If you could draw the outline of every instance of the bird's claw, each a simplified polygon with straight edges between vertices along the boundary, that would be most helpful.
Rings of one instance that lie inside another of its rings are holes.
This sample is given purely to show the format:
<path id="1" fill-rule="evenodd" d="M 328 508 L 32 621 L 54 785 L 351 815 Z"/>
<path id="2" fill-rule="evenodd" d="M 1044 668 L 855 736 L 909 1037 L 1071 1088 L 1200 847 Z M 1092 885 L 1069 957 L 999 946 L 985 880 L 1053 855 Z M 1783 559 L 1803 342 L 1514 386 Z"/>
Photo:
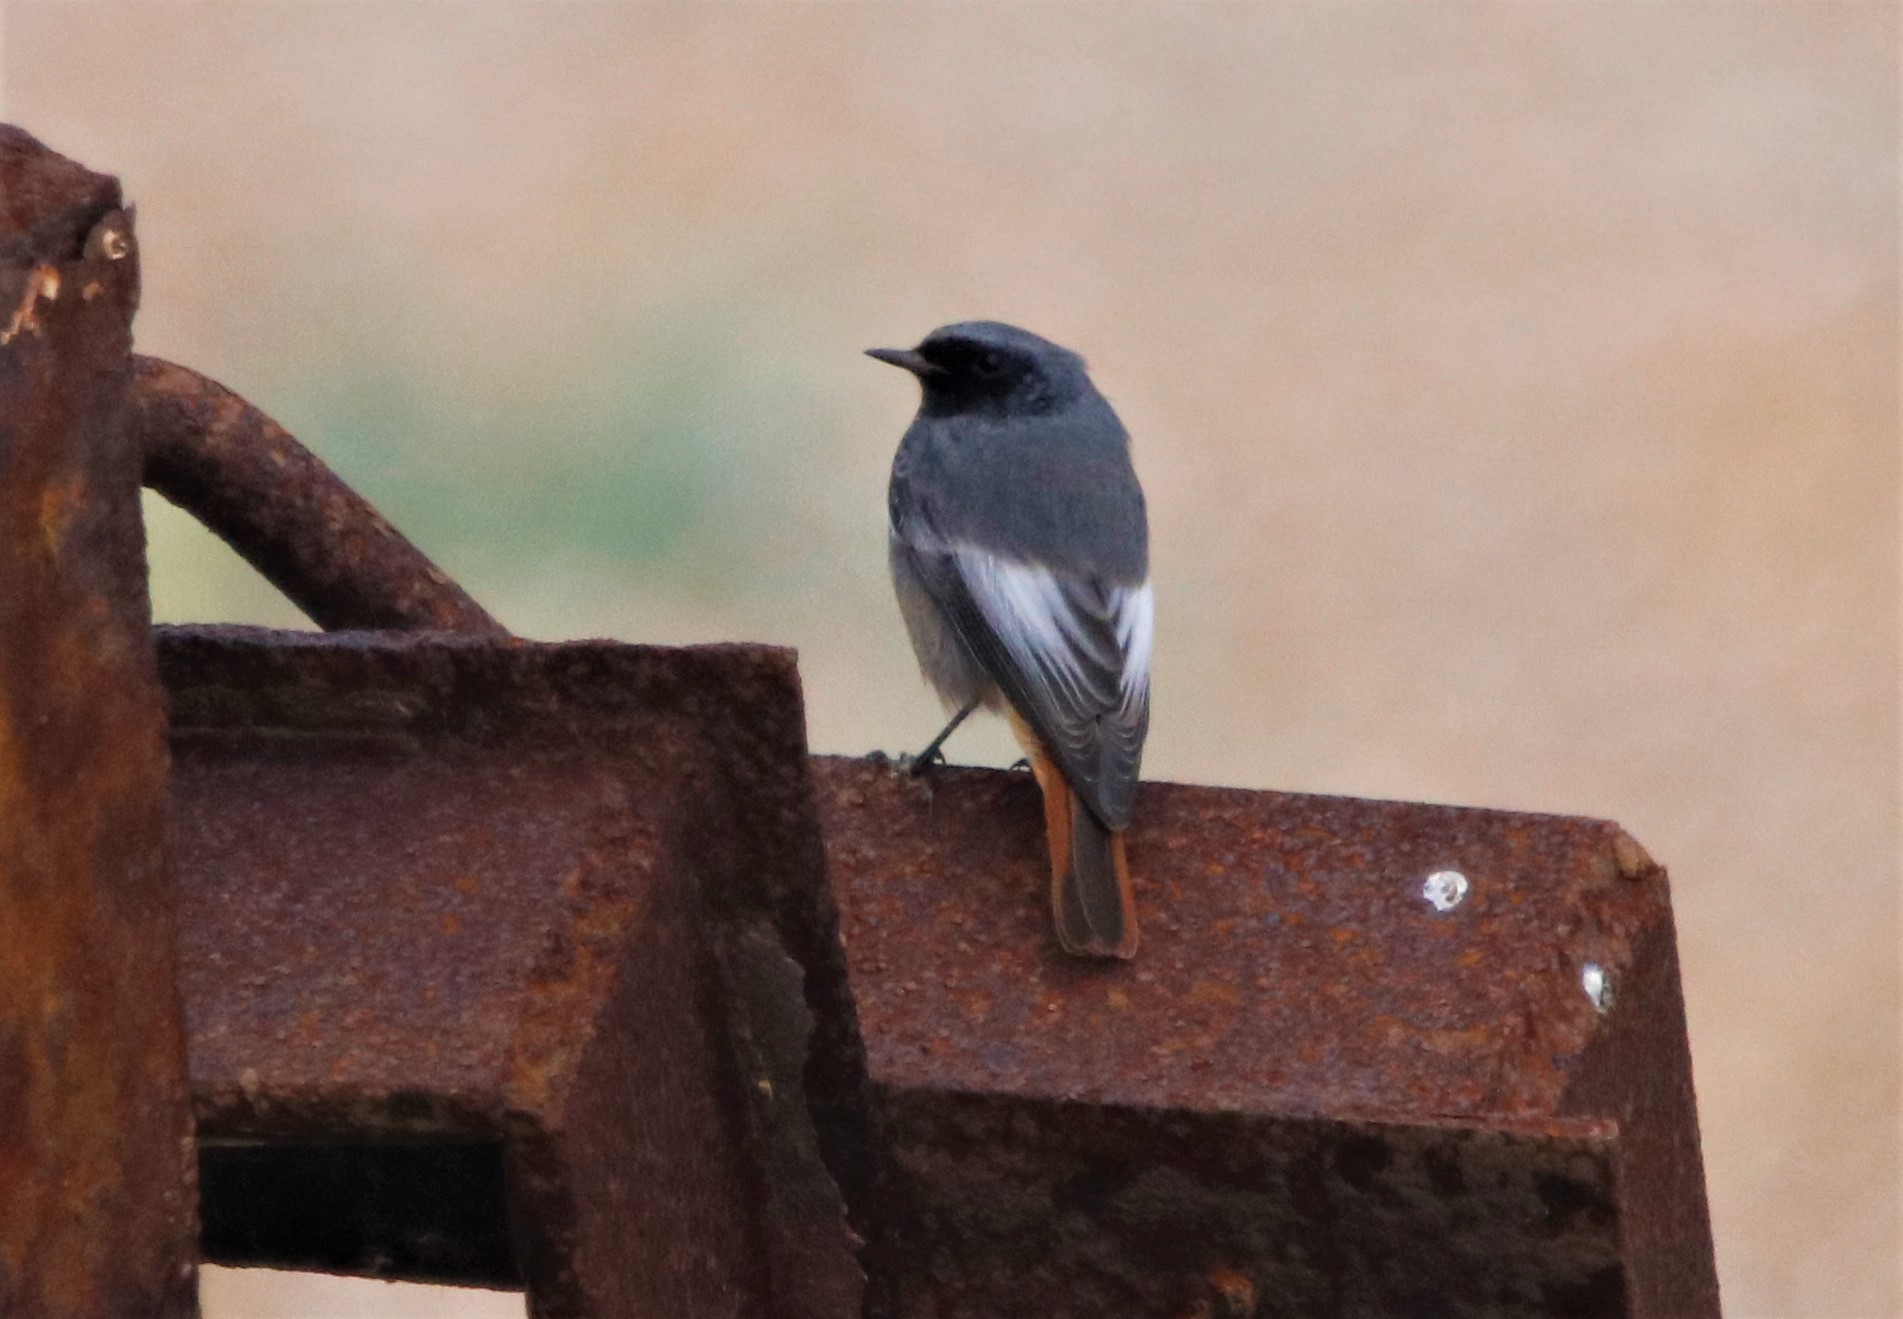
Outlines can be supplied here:
<path id="1" fill-rule="evenodd" d="M 941 749 L 933 748 L 927 754 L 917 755 L 902 752 L 898 759 L 898 766 L 906 773 L 915 778 L 921 778 L 934 767 L 948 764 Z"/>

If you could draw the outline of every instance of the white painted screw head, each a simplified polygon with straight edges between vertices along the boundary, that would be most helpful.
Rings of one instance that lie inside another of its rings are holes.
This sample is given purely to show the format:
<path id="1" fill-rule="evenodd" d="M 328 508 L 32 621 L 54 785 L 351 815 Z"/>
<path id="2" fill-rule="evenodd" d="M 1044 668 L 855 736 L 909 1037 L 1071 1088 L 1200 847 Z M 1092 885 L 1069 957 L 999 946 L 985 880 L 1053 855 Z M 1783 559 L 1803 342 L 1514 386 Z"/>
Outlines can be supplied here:
<path id="1" fill-rule="evenodd" d="M 1443 912 L 1451 911 L 1463 902 L 1469 892 L 1469 882 L 1462 872 L 1454 870 L 1438 870 L 1428 875 L 1423 883 L 1422 896 L 1436 911 Z"/>
<path id="2" fill-rule="evenodd" d="M 1611 978 L 1600 964 L 1588 962 L 1583 966 L 1581 980 L 1582 988 L 1598 1013 L 1603 1014 L 1610 1010 L 1613 1000 L 1613 988 Z"/>

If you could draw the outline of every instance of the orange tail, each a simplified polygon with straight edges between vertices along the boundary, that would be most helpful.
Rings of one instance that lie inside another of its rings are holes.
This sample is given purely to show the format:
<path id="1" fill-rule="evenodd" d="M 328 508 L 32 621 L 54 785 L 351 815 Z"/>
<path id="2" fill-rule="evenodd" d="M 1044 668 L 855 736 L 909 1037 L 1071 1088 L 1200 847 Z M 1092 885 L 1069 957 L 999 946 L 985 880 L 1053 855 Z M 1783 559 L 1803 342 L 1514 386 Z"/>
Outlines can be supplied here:
<path id="1" fill-rule="evenodd" d="M 1066 952 L 1076 956 L 1132 958 L 1138 949 L 1139 933 L 1134 896 L 1121 832 L 1109 830 L 1071 790 L 1065 777 L 1025 727 L 1015 718 L 1011 721 L 1028 753 L 1042 793 L 1052 873 L 1052 909 L 1058 940 Z"/>

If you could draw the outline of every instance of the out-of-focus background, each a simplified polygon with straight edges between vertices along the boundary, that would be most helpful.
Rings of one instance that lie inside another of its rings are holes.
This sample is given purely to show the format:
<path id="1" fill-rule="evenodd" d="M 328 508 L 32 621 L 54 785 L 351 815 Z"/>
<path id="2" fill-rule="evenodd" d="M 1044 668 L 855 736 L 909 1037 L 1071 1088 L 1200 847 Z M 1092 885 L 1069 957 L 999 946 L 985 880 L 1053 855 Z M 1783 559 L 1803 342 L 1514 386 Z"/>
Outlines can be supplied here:
<path id="1" fill-rule="evenodd" d="M 883 580 L 884 473 L 916 391 L 858 351 L 978 315 L 1018 321 L 1083 351 L 1132 430 L 1152 512 L 1159 632 L 1153 777 L 1616 816 L 1672 868 L 1723 1294 L 1733 1319 L 1898 1315 L 1898 29 L 1892 3 L 1051 5 L 1 4 L 0 112 L 93 167 L 119 172 L 138 207 L 147 282 L 139 346 L 211 373 L 275 414 L 519 632 L 661 641 L 763 638 L 799 646 L 816 750 L 915 749 L 937 726 Z M 209 1317 L 521 1314 L 521 1299 L 212 1271 Z M 239 561 L 177 514 L 151 510 L 155 601 L 162 618 L 299 622 Z M 955 739 L 953 758 L 1000 761 L 1016 754 L 997 729 Z"/>

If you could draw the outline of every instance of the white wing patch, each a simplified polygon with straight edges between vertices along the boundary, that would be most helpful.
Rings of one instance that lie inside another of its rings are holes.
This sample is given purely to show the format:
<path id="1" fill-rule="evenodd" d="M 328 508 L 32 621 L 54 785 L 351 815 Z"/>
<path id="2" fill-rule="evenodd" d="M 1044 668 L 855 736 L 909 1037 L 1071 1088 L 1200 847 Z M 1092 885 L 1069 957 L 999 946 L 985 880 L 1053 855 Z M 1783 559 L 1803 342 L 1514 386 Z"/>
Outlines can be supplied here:
<path id="1" fill-rule="evenodd" d="M 1076 591 L 1045 567 L 1006 559 L 968 545 L 959 545 L 952 550 L 967 585 L 1007 650 L 1029 672 L 1043 672 L 1064 688 L 1079 712 L 1131 709 L 1147 698 L 1153 633 L 1153 598 L 1149 582 L 1133 587 L 1109 587 L 1103 594 L 1104 613 L 1090 618 Z M 1101 675 L 1117 674 L 1117 689 L 1104 691 Z"/>
<path id="2" fill-rule="evenodd" d="M 1082 627 L 1058 580 L 1046 568 L 1009 561 L 979 551 L 961 550 L 956 555 L 976 598 L 1002 614 L 992 623 L 1013 651 L 1026 644 L 1046 661 L 1055 661 L 1075 677 L 1077 664 L 1069 641 Z"/>
<path id="3" fill-rule="evenodd" d="M 966 543 L 953 543 L 940 552 L 943 571 L 955 575 L 958 586 L 948 589 L 953 609 L 979 615 L 965 627 L 979 629 L 967 642 L 990 650 L 991 658 L 981 660 L 1059 762 L 1075 790 L 1112 829 L 1127 825 L 1149 718 L 1150 666 L 1153 644 L 1153 598 L 1149 581 L 1121 588 L 1061 574 L 1046 567 L 1002 557 Z"/>
<path id="4" fill-rule="evenodd" d="M 1124 708 L 1129 709 L 1138 701 L 1146 698 L 1148 693 L 1153 643 L 1153 592 L 1147 578 L 1139 587 L 1114 589 L 1111 594 L 1112 616 L 1123 659 L 1120 685 Z"/>
<path id="5" fill-rule="evenodd" d="M 1060 687 L 1073 705 L 1090 708 L 1088 676 L 1076 641 L 1085 626 L 1057 578 L 1043 567 L 1006 560 L 981 551 L 964 549 L 954 552 L 968 587 L 1000 640 L 1026 674 L 1043 674 Z"/>

